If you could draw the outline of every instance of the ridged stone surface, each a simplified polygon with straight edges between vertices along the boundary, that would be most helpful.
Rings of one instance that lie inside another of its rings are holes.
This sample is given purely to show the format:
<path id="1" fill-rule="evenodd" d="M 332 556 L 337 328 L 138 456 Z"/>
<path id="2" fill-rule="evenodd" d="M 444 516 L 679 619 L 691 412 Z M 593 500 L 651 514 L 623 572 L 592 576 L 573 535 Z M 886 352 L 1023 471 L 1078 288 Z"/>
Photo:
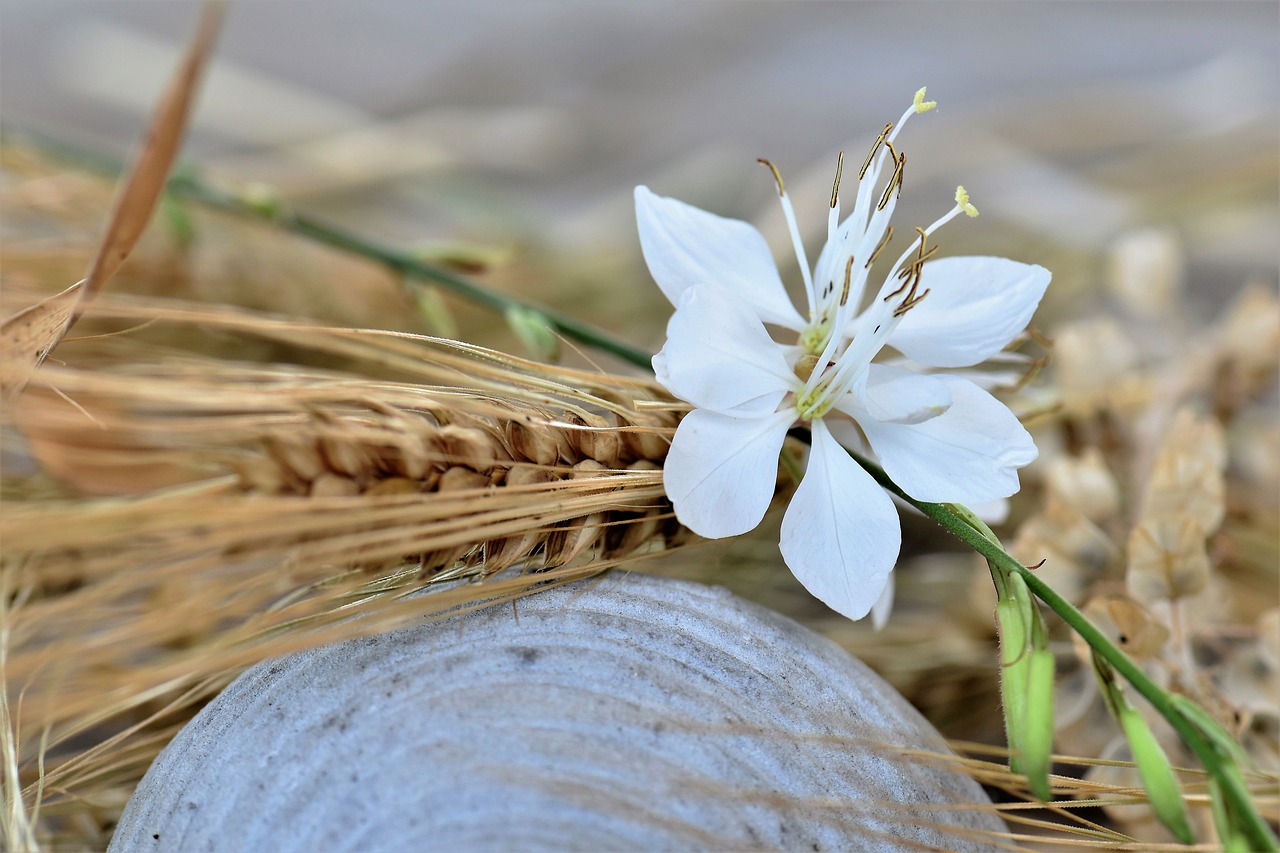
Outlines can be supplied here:
<path id="1" fill-rule="evenodd" d="M 499 606 L 384 635 L 336 644 L 260 664 L 244 674 L 192 720 L 155 761 L 127 807 L 109 849 L 119 851 L 651 850 L 724 849 L 860 850 L 988 849 L 992 842 L 974 830 L 1003 830 L 991 812 L 953 806 L 988 802 L 977 784 L 934 763 L 904 758 L 901 749 L 947 750 L 937 732 L 886 683 L 835 645 L 793 622 L 719 589 L 631 573 L 562 587 Z"/>

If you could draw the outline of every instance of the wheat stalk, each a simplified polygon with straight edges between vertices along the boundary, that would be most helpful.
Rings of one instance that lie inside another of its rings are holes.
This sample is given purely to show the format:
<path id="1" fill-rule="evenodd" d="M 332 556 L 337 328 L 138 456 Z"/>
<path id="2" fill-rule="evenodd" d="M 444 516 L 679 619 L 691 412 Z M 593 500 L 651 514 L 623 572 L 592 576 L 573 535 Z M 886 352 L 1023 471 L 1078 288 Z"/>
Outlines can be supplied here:
<path id="1" fill-rule="evenodd" d="M 14 757 L 28 805 L 43 795 L 42 812 L 56 829 L 61 814 L 84 813 L 84 799 L 134 783 L 177 724 L 238 672 L 266 657 L 520 596 L 541 585 L 582 578 L 686 541 L 662 493 L 661 464 L 681 407 L 650 381 L 538 364 L 454 341 L 326 327 L 223 308 L 105 296 L 89 309 L 95 319 L 215 330 L 220 335 L 252 336 L 298 347 L 302 361 L 342 362 L 341 368 L 297 364 L 247 365 L 187 352 L 165 352 L 130 335 L 67 342 L 58 353 L 69 361 L 39 370 L 10 416 L 33 456 L 76 488 L 99 496 L 10 500 L 0 521 L 5 583 L 22 594 L 6 615 L 8 690 L 22 699 L 13 711 Z"/>

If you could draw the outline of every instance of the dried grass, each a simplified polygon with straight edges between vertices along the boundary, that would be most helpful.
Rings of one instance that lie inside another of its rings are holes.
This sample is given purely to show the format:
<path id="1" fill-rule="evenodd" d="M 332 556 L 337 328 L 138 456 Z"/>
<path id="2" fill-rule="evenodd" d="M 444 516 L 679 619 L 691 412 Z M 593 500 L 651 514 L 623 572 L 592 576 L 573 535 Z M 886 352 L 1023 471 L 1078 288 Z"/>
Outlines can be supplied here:
<path id="1" fill-rule="evenodd" d="M 662 492 L 660 466 L 679 407 L 650 382 L 541 365 L 452 341 L 340 329 L 191 305 L 104 298 L 91 313 L 127 323 L 192 324 L 224 334 L 260 336 L 367 365 L 366 375 L 294 365 L 242 365 L 193 355 L 159 359 L 127 336 L 82 342 L 72 362 L 39 370 L 13 416 L 33 456 L 78 491 L 100 497 L 11 500 L 0 522 L 6 584 L 15 591 L 4 629 L 12 649 L 5 680 L 21 697 L 13 725 L 20 732 L 48 731 L 40 740 L 19 737 L 14 758 L 24 769 L 24 797 L 32 803 L 42 787 L 47 818 L 77 810 L 96 790 L 138 778 L 176 723 L 246 665 L 301 647 L 376 632 L 454 610 L 511 599 L 539 586 L 590 576 L 682 541 Z"/>

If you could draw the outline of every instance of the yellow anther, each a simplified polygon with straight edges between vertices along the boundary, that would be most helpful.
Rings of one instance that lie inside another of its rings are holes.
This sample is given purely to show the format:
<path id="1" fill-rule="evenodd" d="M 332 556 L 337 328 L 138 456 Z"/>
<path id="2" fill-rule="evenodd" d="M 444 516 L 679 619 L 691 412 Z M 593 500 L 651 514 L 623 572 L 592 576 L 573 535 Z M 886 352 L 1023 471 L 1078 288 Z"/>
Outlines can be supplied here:
<path id="1" fill-rule="evenodd" d="M 785 186 L 781 174 L 775 165 L 770 161 L 764 158 L 758 158 L 757 162 L 765 166 L 771 171 L 776 184 L 777 189 L 780 196 L 785 196 Z"/>
<path id="2" fill-rule="evenodd" d="M 806 353 L 798 359 L 793 369 L 795 375 L 801 382 L 807 382 L 810 378 L 819 361 L 819 356 L 811 353 Z"/>
<path id="3" fill-rule="evenodd" d="M 926 87 L 921 87 L 915 94 L 913 101 L 915 112 L 919 114 L 929 111 L 937 106 L 937 101 L 925 101 Z"/>
<path id="4" fill-rule="evenodd" d="M 836 208 L 838 201 L 838 194 L 842 172 L 844 152 L 840 151 L 838 157 L 837 168 L 831 196 L 830 205 L 832 209 Z"/>
<path id="5" fill-rule="evenodd" d="M 956 190 L 955 199 L 956 203 L 964 212 L 970 218 L 976 217 L 980 214 L 977 209 L 970 201 L 969 195 L 963 186 L 958 186 Z"/>
<path id="6" fill-rule="evenodd" d="M 859 180 L 864 178 L 872 163 L 877 152 L 886 139 L 893 127 L 892 123 L 888 123 L 882 130 L 867 156 L 859 172 Z"/>
<path id="7" fill-rule="evenodd" d="M 851 272 L 855 259 L 851 254 L 848 260 L 844 276 L 841 295 L 839 301 L 839 306 L 844 306 L 848 301 L 850 295 L 851 285 Z"/>

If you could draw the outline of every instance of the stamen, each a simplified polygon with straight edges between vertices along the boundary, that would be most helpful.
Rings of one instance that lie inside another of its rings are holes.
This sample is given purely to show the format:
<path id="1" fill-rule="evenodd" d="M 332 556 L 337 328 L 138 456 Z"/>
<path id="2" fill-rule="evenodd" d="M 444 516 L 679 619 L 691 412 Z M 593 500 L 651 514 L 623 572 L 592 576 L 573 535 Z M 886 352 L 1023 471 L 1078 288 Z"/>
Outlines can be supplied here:
<path id="1" fill-rule="evenodd" d="M 830 201 L 830 207 L 833 209 L 837 208 L 838 202 L 838 193 L 841 180 L 844 152 L 840 151 L 838 157 L 837 169 Z"/>
<path id="2" fill-rule="evenodd" d="M 893 123 L 888 123 L 881 132 L 866 158 L 859 172 L 859 180 L 865 178 L 867 172 L 870 167 L 872 162 L 880 147 L 884 142 L 893 128 Z"/>
<path id="3" fill-rule="evenodd" d="M 846 305 L 848 301 L 850 293 L 851 276 L 851 272 L 855 259 L 851 255 L 846 265 L 843 283 L 842 293 L 838 304 L 842 307 Z"/>
<path id="4" fill-rule="evenodd" d="M 925 229 L 917 227 L 916 231 L 920 236 L 916 257 L 911 264 L 898 272 L 896 277 L 905 283 L 882 299 L 886 303 L 904 291 L 909 291 L 903 301 L 908 302 L 913 298 L 920 279 L 923 263 L 937 251 L 937 246 L 929 247 L 927 252 L 925 247 L 928 233 Z"/>
<path id="5" fill-rule="evenodd" d="M 895 318 L 899 318 L 906 314 L 909 310 L 922 301 L 931 291 L 931 289 L 927 289 L 913 298 L 906 300 L 894 310 L 893 315 Z"/>
<path id="6" fill-rule="evenodd" d="M 903 170 L 905 166 L 905 153 L 896 156 L 895 169 L 887 185 L 877 206 L 878 211 L 884 210 L 894 193 L 895 188 L 900 196 L 903 176 Z M 892 145 L 886 140 L 886 144 L 892 152 Z"/>
<path id="7" fill-rule="evenodd" d="M 838 157 L 837 168 L 832 191 L 828 221 L 827 238 L 827 243 L 832 245 L 835 241 L 840 219 L 839 189 L 842 172 L 844 152 L 840 151 Z"/>
<path id="8" fill-rule="evenodd" d="M 791 203 L 785 192 L 785 186 L 780 173 L 776 166 L 770 161 L 764 158 L 758 158 L 758 162 L 768 167 L 772 173 L 778 189 L 779 197 L 788 226 L 797 261 L 800 267 L 807 297 L 811 317 L 815 310 L 815 302 L 812 276 Z"/>
<path id="9" fill-rule="evenodd" d="M 785 186 L 781 174 L 775 165 L 767 159 L 758 157 L 757 162 L 766 166 L 771 171 L 774 178 L 779 196 L 785 196 Z"/>
<path id="10" fill-rule="evenodd" d="M 884 233 L 872 252 L 864 268 L 869 269 L 874 263 L 880 254 L 890 241 L 894 233 L 894 229 L 892 225 L 888 225 Z"/>

